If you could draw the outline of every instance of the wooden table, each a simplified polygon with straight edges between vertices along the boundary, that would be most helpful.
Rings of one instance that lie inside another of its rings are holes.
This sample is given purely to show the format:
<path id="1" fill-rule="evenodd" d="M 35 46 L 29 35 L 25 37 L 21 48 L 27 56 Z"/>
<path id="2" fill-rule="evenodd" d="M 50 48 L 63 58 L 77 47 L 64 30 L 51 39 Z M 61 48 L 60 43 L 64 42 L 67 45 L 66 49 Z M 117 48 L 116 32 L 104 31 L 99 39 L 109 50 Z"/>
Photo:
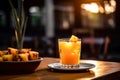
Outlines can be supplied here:
<path id="1" fill-rule="evenodd" d="M 50 63 L 59 62 L 59 59 L 57 58 L 43 58 L 43 60 L 39 66 L 36 70 L 36 72 L 28 74 L 24 74 L 10 75 L 1 74 L 0 76 L 0 80 L 113 80 L 118 79 L 120 80 L 120 63 L 114 62 L 99 61 L 93 60 L 81 60 L 81 62 L 85 62 L 94 64 L 96 66 L 88 71 L 82 72 L 73 72 L 69 73 L 59 72 L 50 71 L 47 66 Z"/>

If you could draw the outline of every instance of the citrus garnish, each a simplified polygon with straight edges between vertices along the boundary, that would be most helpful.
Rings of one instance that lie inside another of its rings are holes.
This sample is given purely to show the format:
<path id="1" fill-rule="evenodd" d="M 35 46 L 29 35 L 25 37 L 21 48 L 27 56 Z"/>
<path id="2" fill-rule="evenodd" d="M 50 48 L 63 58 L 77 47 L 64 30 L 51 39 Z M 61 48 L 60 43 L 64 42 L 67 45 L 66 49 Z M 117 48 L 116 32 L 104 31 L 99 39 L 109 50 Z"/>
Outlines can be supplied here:
<path id="1" fill-rule="evenodd" d="M 77 36 L 73 35 L 72 35 L 69 40 L 71 42 L 77 42 L 79 38 Z"/>

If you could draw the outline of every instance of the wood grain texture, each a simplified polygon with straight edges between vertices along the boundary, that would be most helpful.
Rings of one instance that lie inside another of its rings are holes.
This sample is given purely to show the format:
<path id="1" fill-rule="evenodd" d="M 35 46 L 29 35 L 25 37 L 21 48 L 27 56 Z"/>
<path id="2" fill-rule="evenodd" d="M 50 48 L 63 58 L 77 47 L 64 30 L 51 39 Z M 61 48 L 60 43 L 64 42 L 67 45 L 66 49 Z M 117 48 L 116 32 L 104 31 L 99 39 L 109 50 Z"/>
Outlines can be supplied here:
<path id="1" fill-rule="evenodd" d="M 120 79 L 120 63 L 114 62 L 99 61 L 93 60 L 81 60 L 81 62 L 90 63 L 94 64 L 95 66 L 96 67 L 89 70 L 90 71 L 74 72 L 68 72 L 70 73 L 66 72 L 55 71 L 53 70 L 54 71 L 49 70 L 47 65 L 51 63 L 58 62 L 59 62 L 59 59 L 57 58 L 43 58 L 42 62 L 41 63 L 37 69 L 36 68 L 36 72 L 29 74 L 22 74 L 10 75 L 0 74 L 0 80 L 111 80 Z"/>

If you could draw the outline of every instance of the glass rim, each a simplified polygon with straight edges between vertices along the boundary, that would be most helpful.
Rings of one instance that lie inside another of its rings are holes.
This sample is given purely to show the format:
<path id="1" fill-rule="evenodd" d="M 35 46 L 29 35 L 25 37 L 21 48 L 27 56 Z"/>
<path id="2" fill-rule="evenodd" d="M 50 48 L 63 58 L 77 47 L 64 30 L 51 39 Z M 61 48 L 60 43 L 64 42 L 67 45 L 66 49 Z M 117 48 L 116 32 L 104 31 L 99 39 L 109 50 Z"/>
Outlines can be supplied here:
<path id="1" fill-rule="evenodd" d="M 69 41 L 70 38 L 58 38 L 58 41 L 62 41 L 61 40 L 65 41 Z M 81 41 L 83 39 L 78 39 L 78 41 Z"/>

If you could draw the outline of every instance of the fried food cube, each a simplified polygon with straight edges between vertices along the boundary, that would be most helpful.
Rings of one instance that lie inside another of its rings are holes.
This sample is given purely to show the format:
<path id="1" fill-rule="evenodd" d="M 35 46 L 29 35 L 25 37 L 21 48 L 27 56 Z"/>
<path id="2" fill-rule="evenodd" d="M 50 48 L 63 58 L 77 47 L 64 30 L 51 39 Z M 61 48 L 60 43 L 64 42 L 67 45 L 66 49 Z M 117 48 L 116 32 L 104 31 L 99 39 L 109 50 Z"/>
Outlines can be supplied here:
<path id="1" fill-rule="evenodd" d="M 28 58 L 28 54 L 26 53 L 22 53 L 18 54 L 18 61 L 28 61 L 29 59 Z"/>
<path id="2" fill-rule="evenodd" d="M 32 60 L 37 60 L 39 56 L 39 53 L 36 51 L 30 51 L 29 54 L 29 59 Z"/>
<path id="3" fill-rule="evenodd" d="M 0 62 L 3 61 L 3 57 L 0 57 Z"/>
<path id="4" fill-rule="evenodd" d="M 3 50 L 1 51 L 0 52 L 0 56 L 2 56 L 8 54 L 8 51 L 7 50 Z"/>
<path id="5" fill-rule="evenodd" d="M 13 55 L 12 54 L 9 54 L 1 56 L 3 57 L 3 61 L 12 61 L 13 59 Z"/>
<path id="6" fill-rule="evenodd" d="M 1 50 L 0 53 L 0 57 L 4 55 L 4 54 Z"/>
<path id="7" fill-rule="evenodd" d="M 8 48 L 8 53 L 10 54 L 17 55 L 18 54 L 18 50 L 14 48 Z"/>
<path id="8" fill-rule="evenodd" d="M 30 49 L 21 49 L 23 50 L 18 50 L 19 55 L 21 53 L 28 53 L 32 50 Z"/>

